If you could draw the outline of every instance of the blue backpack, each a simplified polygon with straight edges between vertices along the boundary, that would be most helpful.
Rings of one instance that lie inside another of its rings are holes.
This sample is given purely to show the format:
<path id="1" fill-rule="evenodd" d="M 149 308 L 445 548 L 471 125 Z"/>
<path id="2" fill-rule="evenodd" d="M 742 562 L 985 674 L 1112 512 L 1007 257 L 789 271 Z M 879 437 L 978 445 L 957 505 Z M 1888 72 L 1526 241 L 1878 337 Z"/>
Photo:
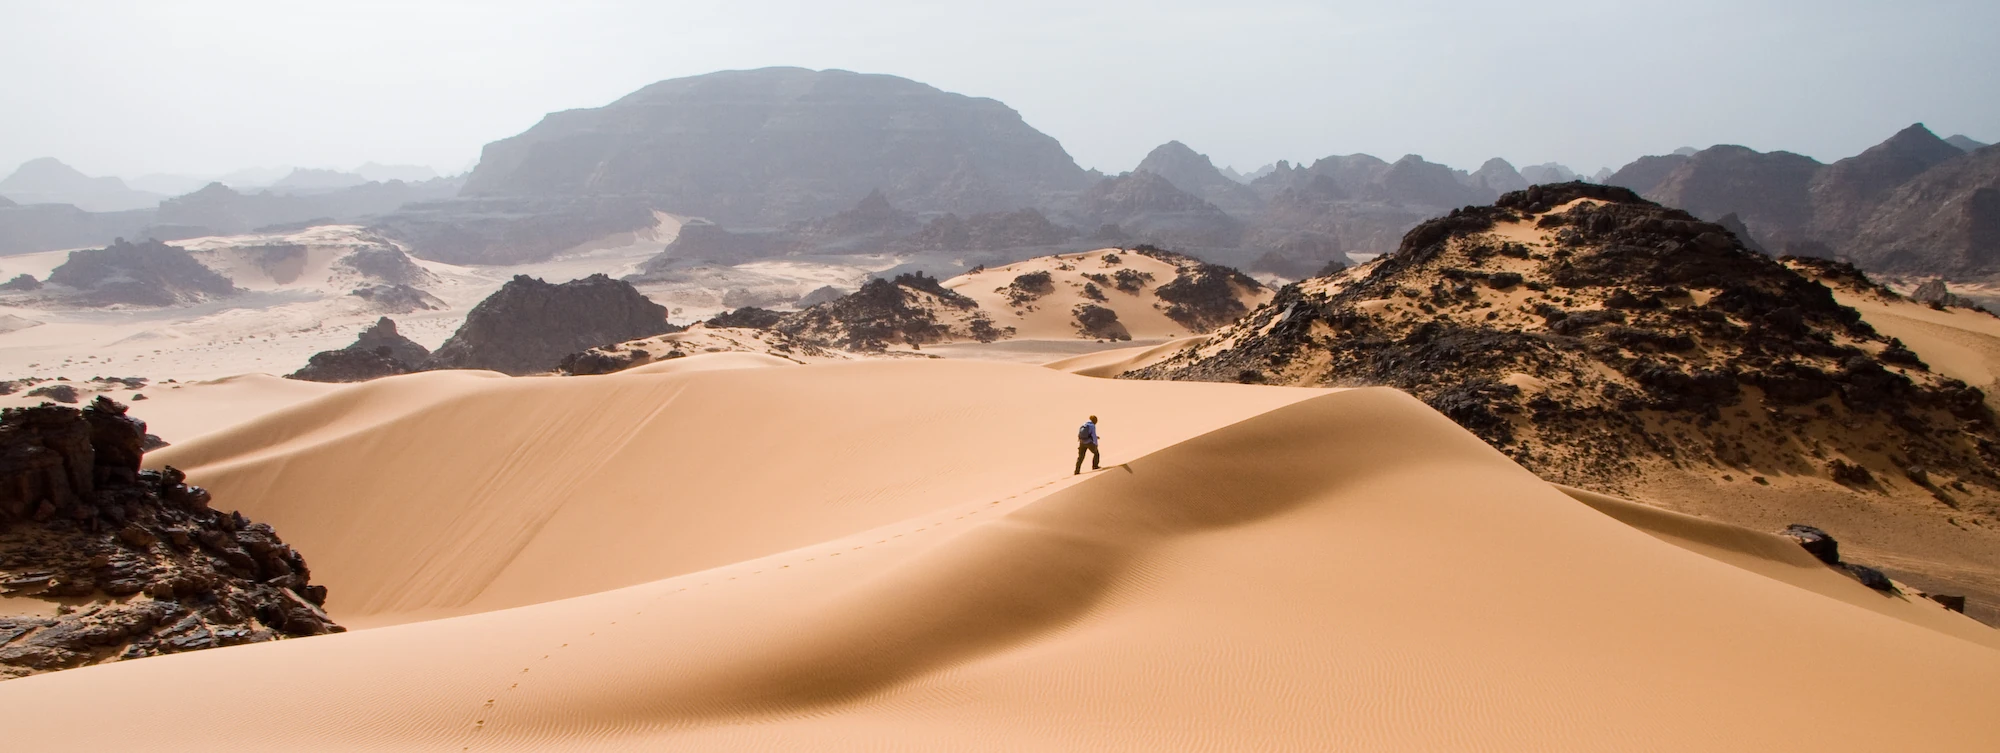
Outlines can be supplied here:
<path id="1" fill-rule="evenodd" d="M 1089 443 L 1094 441 L 1092 426 L 1089 422 L 1080 426 L 1078 433 L 1078 440 L 1082 443 Z"/>

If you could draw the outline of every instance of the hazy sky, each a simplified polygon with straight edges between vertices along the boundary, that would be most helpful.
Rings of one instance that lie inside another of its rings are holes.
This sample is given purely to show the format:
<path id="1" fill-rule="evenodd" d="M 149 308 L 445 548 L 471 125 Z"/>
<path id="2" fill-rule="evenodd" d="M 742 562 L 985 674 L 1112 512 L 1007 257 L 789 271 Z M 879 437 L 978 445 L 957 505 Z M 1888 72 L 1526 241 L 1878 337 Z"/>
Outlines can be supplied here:
<path id="1" fill-rule="evenodd" d="M 834 2 L 820 1 L 618 2 L 561 1 L 124 2 L 0 0 L 0 175 L 26 159 L 53 155 L 91 174 L 218 173 L 251 166 L 353 167 L 365 161 L 424 164 L 452 173 L 473 165 L 483 143 L 523 131 L 548 111 L 602 105 L 653 81 L 719 70 L 788 65 L 893 74 L 1012 105 L 1031 125 L 1059 139 L 1080 164 L 1112 172 L 1128 170 L 1155 145 L 1174 138 L 1239 168 L 1360 151 L 1392 159 L 1409 152 L 1469 170 L 1493 155 L 1523 165 L 1555 160 L 1587 172 L 1678 147 L 1731 143 L 1834 159 L 1853 154 L 1913 122 L 1991 142 L 2000 138 L 2000 1 L 1812 0 L 1789 2 L 1252 2 Z"/>

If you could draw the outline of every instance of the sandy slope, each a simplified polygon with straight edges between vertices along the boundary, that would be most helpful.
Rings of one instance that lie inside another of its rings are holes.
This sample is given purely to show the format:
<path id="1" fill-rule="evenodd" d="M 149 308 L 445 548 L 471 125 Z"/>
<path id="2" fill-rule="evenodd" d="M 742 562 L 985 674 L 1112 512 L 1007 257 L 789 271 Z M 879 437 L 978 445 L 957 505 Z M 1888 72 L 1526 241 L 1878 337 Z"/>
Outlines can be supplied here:
<path id="1" fill-rule="evenodd" d="M 286 534 L 333 586 L 335 614 L 381 625 L 426 609 L 468 616 L 80 669 L 0 684 L 9 744 L 25 749 L 294 750 L 680 749 L 685 750 L 1987 750 L 2000 735 L 2000 653 L 1963 619 L 1920 601 L 1886 600 L 1759 534 L 1594 498 L 1589 505 L 1548 486 L 1410 397 L 1380 388 L 1334 393 L 1244 386 L 1110 381 L 1012 365 L 909 361 L 544 379 L 425 374 L 364 383 L 174 450 L 174 458 Z M 1064 433 L 1080 410 L 1103 413 L 1115 468 L 1072 480 Z"/>
<path id="2" fill-rule="evenodd" d="M 1134 340 L 1190 336 L 1188 328 L 1168 317 L 1154 289 L 1175 279 L 1181 273 L 1174 264 L 1141 254 L 1109 248 L 1086 252 L 1046 256 L 966 274 L 945 281 L 942 285 L 972 299 L 992 318 L 995 327 L 1015 329 L 1010 338 L 1060 340 L 1079 337 L 1073 309 L 1082 304 L 1111 308 Z M 1018 275 L 1047 272 L 1052 279 L 1054 291 L 1021 305 L 1010 299 L 1009 287 Z M 1120 291 L 1112 285 L 1096 284 L 1104 300 L 1085 297 L 1085 286 L 1094 282 L 1085 275 L 1114 275 L 1122 269 L 1152 276 L 1136 291 Z M 1268 290 L 1246 292 L 1238 299 L 1251 309 L 1273 296 Z"/>

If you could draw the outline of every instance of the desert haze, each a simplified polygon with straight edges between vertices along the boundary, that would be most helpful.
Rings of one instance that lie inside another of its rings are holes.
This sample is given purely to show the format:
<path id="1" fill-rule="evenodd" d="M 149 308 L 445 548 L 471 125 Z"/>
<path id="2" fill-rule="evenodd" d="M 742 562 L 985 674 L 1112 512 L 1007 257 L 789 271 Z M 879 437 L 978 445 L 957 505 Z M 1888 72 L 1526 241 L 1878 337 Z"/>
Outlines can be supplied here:
<path id="1" fill-rule="evenodd" d="M 2000 158 L 1990 80 L 1996 10 L 1835 2 L 1694 4 L 1670 14 L 1618 6 L 1102 3 L 835 9 L 785 0 L 708 8 L 514 1 L 375 10 L 206 0 L 163 8 L 26 3 L 0 29 L 1 96 L 0 167 L 0 746 L 8 750 L 280 751 L 2000 751 Z"/>

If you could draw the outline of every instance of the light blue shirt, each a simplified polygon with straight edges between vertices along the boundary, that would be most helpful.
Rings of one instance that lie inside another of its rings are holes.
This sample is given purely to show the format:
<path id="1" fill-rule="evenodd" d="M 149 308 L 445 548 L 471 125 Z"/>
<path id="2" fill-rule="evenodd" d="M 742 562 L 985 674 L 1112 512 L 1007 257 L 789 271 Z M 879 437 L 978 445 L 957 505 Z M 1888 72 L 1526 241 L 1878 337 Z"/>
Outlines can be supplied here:
<path id="1" fill-rule="evenodd" d="M 1080 437 L 1087 436 L 1083 443 L 1093 445 L 1098 443 L 1098 434 L 1096 426 L 1094 422 L 1086 422 L 1081 428 Z"/>

